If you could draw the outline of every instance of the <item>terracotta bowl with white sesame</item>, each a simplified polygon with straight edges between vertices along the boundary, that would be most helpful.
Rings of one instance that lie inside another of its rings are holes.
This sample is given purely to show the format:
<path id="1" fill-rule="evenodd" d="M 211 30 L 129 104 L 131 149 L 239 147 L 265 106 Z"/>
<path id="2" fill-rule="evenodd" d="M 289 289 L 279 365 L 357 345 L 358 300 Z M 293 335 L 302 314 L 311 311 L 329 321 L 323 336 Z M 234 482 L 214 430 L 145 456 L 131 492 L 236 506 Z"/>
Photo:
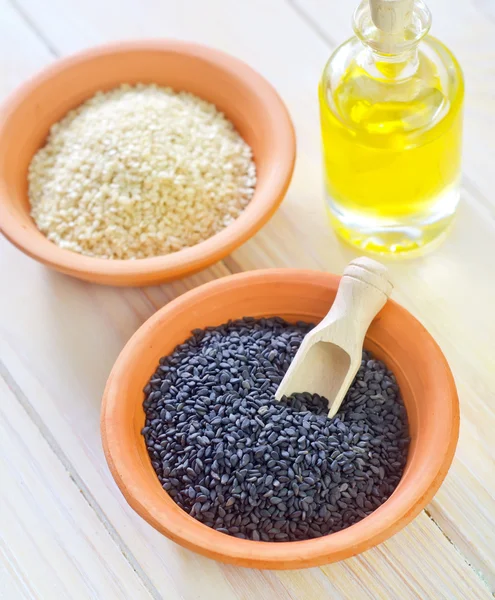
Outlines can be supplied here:
<path id="1" fill-rule="evenodd" d="M 23 252 L 42 263 L 63 273 L 85 280 L 103 284 L 126 286 L 150 285 L 182 277 L 200 270 L 220 260 L 250 238 L 268 221 L 284 198 L 293 172 L 296 151 L 294 131 L 287 109 L 275 90 L 265 79 L 243 62 L 220 51 L 191 43 L 164 40 L 120 43 L 87 50 L 56 62 L 28 81 L 10 96 L 0 110 L 0 231 Z M 28 170 L 34 155 L 45 144 L 52 125 L 100 91 L 106 92 L 125 84 L 135 85 L 139 83 L 170 87 L 174 90 L 189 92 L 215 105 L 233 124 L 238 133 L 251 148 L 256 168 L 256 184 L 250 202 L 230 224 L 204 241 L 168 254 L 136 259 L 113 259 L 90 256 L 62 247 L 51 241 L 40 231 L 32 217 L 28 189 Z"/>

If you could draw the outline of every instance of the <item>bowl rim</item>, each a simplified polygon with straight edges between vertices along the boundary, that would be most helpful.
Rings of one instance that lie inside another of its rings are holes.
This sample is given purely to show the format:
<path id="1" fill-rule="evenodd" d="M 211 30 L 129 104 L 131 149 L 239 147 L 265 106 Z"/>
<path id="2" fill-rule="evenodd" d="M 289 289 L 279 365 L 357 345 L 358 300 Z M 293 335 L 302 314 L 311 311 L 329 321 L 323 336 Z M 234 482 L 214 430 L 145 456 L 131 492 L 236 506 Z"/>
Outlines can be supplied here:
<path id="1" fill-rule="evenodd" d="M 316 566 L 351 557 L 381 543 L 412 521 L 431 500 L 443 481 L 454 457 L 459 431 L 459 408 L 457 392 L 452 373 L 440 348 L 418 320 L 391 299 L 389 306 L 400 319 L 406 319 L 416 335 L 428 343 L 429 351 L 437 364 L 438 387 L 449 411 L 439 428 L 445 450 L 428 459 L 428 467 L 415 478 L 415 487 L 397 495 L 391 503 L 394 495 L 368 517 L 348 528 L 321 538 L 295 542 L 259 542 L 239 539 L 216 531 L 188 516 L 194 524 L 185 530 L 163 506 L 158 510 L 146 495 L 133 482 L 133 472 L 126 463 L 126 454 L 133 451 L 121 444 L 121 432 L 125 426 L 125 420 L 119 410 L 122 391 L 119 383 L 122 377 L 136 360 L 137 351 L 148 344 L 149 335 L 157 324 L 172 317 L 178 308 L 191 308 L 211 293 L 228 294 L 233 285 L 245 287 L 247 293 L 253 285 L 269 278 L 271 283 L 291 281 L 295 286 L 313 282 L 329 290 L 336 290 L 340 277 L 329 273 L 296 269 L 267 269 L 236 274 L 207 283 L 187 292 L 161 308 L 142 325 L 129 340 L 115 362 L 104 390 L 101 414 L 101 432 L 104 451 L 110 470 L 125 499 L 136 512 L 156 529 L 180 545 L 217 560 L 254 568 L 286 569 Z"/>
<path id="2" fill-rule="evenodd" d="M 290 183 L 294 169 L 296 153 L 296 139 L 293 123 L 284 102 L 269 81 L 243 61 L 220 50 L 200 44 L 173 39 L 151 40 L 124 41 L 105 44 L 83 50 L 58 60 L 39 71 L 10 94 L 0 107 L 0 140 L 11 117 L 21 103 L 27 100 L 40 84 L 48 80 L 52 80 L 83 63 L 88 63 L 106 56 L 131 53 L 152 52 L 176 53 L 197 58 L 223 71 L 235 80 L 241 80 L 257 94 L 277 132 L 274 140 L 272 177 L 261 187 L 256 187 L 252 200 L 235 221 L 203 242 L 170 254 L 140 259 L 118 259 L 112 260 L 86 256 L 60 247 L 46 239 L 41 239 L 24 226 L 2 198 L 7 192 L 0 186 L 0 232 L 18 248 L 32 258 L 60 271 L 80 277 L 105 283 L 120 285 L 125 278 L 135 278 L 131 285 L 170 280 L 200 270 L 225 257 L 255 234 L 272 216 L 284 198 Z"/>

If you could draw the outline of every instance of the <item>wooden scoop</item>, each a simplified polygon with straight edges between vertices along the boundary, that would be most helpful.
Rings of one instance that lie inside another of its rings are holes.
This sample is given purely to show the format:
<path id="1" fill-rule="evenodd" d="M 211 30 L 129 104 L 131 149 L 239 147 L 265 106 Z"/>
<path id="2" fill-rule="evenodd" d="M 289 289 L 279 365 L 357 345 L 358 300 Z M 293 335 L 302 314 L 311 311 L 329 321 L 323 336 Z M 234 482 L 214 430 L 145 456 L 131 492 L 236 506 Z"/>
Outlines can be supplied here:
<path id="1" fill-rule="evenodd" d="M 328 399 L 329 405 L 328 417 L 333 417 L 338 411 L 349 388 L 361 365 L 363 344 L 366 332 L 373 319 L 385 304 L 393 288 L 385 266 L 369 258 L 362 257 L 354 260 L 347 266 L 342 277 L 334 303 L 326 316 L 315 328 L 306 335 L 276 393 L 276 399 L 302 392 L 316 393 Z"/>

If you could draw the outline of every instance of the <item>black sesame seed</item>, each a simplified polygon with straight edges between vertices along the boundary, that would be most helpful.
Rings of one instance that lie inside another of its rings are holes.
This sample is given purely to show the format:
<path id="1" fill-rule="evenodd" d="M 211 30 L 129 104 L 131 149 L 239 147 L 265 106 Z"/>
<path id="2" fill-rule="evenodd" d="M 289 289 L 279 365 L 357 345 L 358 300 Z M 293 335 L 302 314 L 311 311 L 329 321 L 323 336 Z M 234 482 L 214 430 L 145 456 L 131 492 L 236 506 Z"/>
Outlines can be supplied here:
<path id="1" fill-rule="evenodd" d="M 161 358 L 156 371 L 144 389 L 146 421 L 142 430 L 149 456 L 162 486 L 180 507 L 204 524 L 236 537 L 258 541 L 292 541 L 318 537 L 343 529 L 364 518 L 388 499 L 400 480 L 406 462 L 409 443 L 407 417 L 395 378 L 385 365 L 364 351 L 361 367 L 336 418 L 328 420 L 326 399 L 308 393 L 296 394 L 279 402 L 274 401 L 274 393 L 306 333 L 313 327 L 307 323 L 290 324 L 279 318 L 258 319 L 246 318 L 203 330 L 197 330 L 169 356 Z"/>

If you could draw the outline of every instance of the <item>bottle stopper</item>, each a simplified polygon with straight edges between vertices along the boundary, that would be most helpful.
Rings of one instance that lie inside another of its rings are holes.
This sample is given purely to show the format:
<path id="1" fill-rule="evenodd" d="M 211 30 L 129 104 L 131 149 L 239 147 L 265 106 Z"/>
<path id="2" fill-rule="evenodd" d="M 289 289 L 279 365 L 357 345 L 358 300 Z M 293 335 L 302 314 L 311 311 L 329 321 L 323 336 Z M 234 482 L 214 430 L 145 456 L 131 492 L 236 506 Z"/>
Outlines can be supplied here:
<path id="1" fill-rule="evenodd" d="M 411 22 L 414 4 L 414 0 L 369 0 L 372 21 L 377 28 L 387 34 L 396 34 L 406 29 Z"/>

